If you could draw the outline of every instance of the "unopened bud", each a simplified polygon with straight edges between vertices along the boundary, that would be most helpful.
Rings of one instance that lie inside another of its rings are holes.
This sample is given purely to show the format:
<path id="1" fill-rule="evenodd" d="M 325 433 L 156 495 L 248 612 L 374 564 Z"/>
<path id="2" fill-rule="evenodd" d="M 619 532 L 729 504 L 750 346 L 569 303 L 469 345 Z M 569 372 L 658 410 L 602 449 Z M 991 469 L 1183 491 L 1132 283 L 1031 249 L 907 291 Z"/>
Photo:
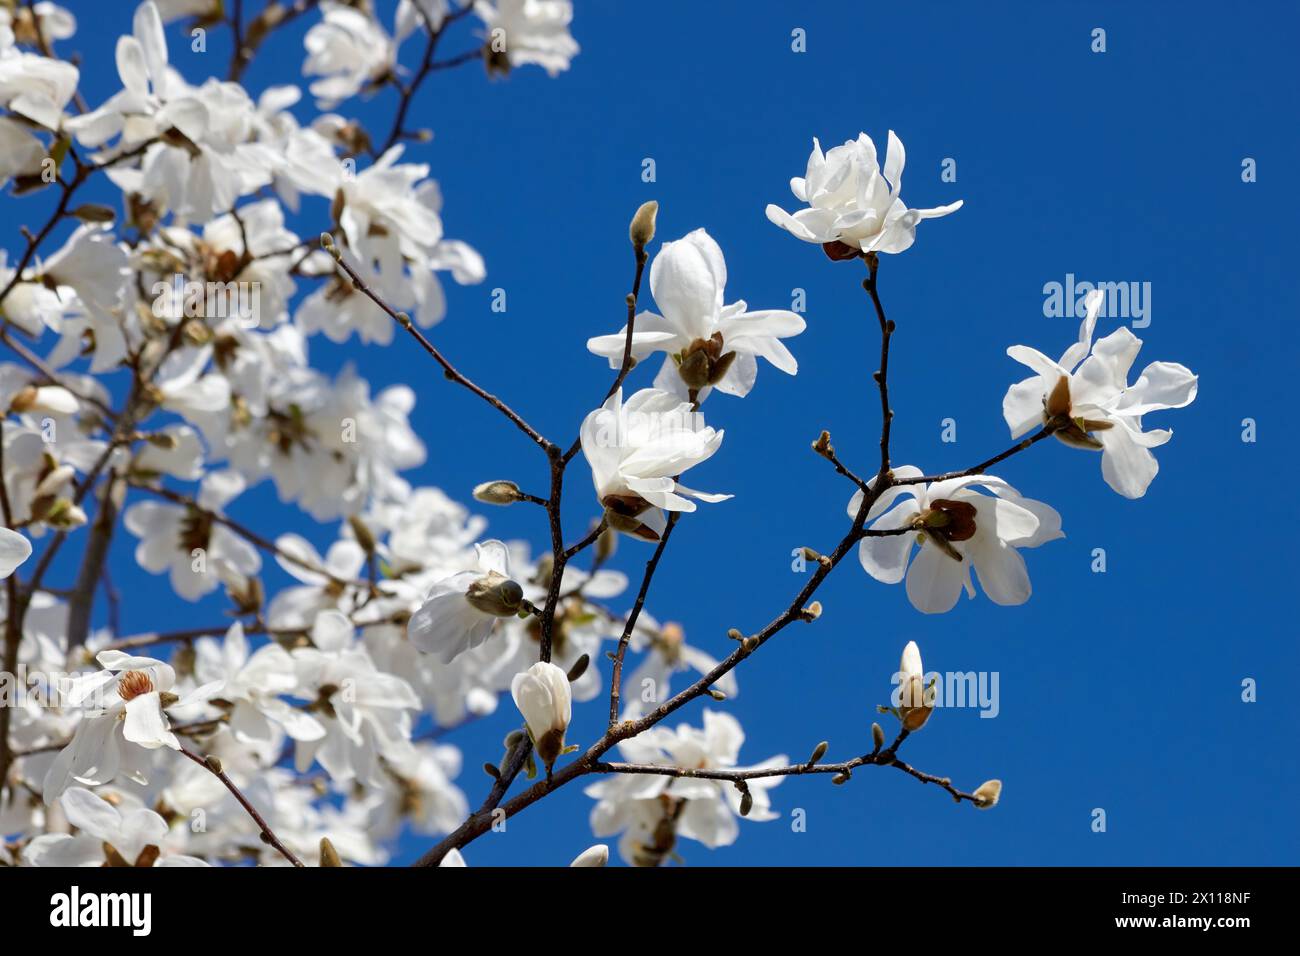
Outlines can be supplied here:
<path id="1" fill-rule="evenodd" d="M 617 549 L 618 535 L 615 529 L 606 527 L 598 537 L 595 544 L 595 560 L 598 565 L 603 564 L 613 556 Z"/>
<path id="2" fill-rule="evenodd" d="M 832 779 L 832 783 L 836 785 L 841 785 L 847 782 L 851 777 L 849 772 L 845 771 L 835 775 Z"/>
<path id="3" fill-rule="evenodd" d="M 746 653 L 750 653 L 758 647 L 759 641 L 757 637 L 753 637 L 751 636 L 744 639 L 742 643 L 742 650 Z"/>
<path id="4" fill-rule="evenodd" d="M 879 723 L 873 722 L 871 730 L 874 746 L 877 752 L 884 746 L 885 740 L 885 735 L 883 729 Z"/>
<path id="5" fill-rule="evenodd" d="M 742 817 L 747 817 L 752 809 L 753 805 L 753 797 L 751 792 L 746 788 L 742 793 L 741 799 L 739 807 L 739 812 Z"/>
<path id="6" fill-rule="evenodd" d="M 475 608 L 485 613 L 498 617 L 512 617 L 517 613 L 524 596 L 522 587 L 516 582 L 496 572 L 490 572 L 486 576 L 475 581 L 470 585 L 466 593 L 466 599 Z"/>
<path id="7" fill-rule="evenodd" d="M 570 683 L 574 683 L 583 676 L 587 670 L 590 662 L 590 658 L 589 654 L 584 653 L 574 664 L 568 672 L 567 678 Z"/>
<path id="8" fill-rule="evenodd" d="M 810 623 L 816 620 L 821 616 L 822 610 L 822 606 L 819 601 L 813 601 L 810 605 L 802 610 L 800 615 L 802 620 Z"/>
<path id="9" fill-rule="evenodd" d="M 828 749 L 828 741 L 821 741 L 814 749 L 807 763 L 808 767 L 814 765 L 820 761 L 825 755 Z"/>
<path id="10" fill-rule="evenodd" d="M 223 774 L 223 765 L 220 759 L 216 755 L 209 754 L 204 757 L 204 764 L 214 773 L 219 774 Z"/>
<path id="11" fill-rule="evenodd" d="M 658 205 L 657 201 L 651 200 L 642 204 L 635 213 L 629 228 L 629 238 L 635 249 L 639 251 L 643 250 L 654 238 Z"/>
<path id="12" fill-rule="evenodd" d="M 319 854 L 321 867 L 342 867 L 343 864 L 339 855 L 330 840 L 323 836 L 320 841 Z"/>
<path id="13" fill-rule="evenodd" d="M 94 203 L 89 203 L 78 206 L 68 214 L 83 222 L 92 223 L 106 223 L 114 221 L 116 214 L 114 209 L 106 205 Z"/>
<path id="14" fill-rule="evenodd" d="M 376 547 L 376 541 L 373 533 L 365 522 L 358 515 L 348 515 L 348 523 L 358 543 L 367 555 L 374 555 Z"/>
<path id="15" fill-rule="evenodd" d="M 727 637 L 732 640 L 739 641 L 743 641 L 745 638 L 744 634 L 739 630 L 735 628 L 732 628 L 727 631 Z"/>
<path id="16" fill-rule="evenodd" d="M 474 498 L 481 502 L 496 505 L 508 505 L 520 500 L 522 496 L 520 488 L 515 482 L 507 480 L 494 480 L 477 485 L 472 492 Z"/>
<path id="17" fill-rule="evenodd" d="M 708 692 L 712 699 L 716 701 L 721 702 L 726 700 L 726 694 L 723 692 L 714 688 L 710 688 Z"/>
<path id="18" fill-rule="evenodd" d="M 989 809 L 997 804 L 1001 794 L 1002 784 L 999 779 L 993 779 L 983 783 L 973 794 L 975 806 L 980 809 Z"/>

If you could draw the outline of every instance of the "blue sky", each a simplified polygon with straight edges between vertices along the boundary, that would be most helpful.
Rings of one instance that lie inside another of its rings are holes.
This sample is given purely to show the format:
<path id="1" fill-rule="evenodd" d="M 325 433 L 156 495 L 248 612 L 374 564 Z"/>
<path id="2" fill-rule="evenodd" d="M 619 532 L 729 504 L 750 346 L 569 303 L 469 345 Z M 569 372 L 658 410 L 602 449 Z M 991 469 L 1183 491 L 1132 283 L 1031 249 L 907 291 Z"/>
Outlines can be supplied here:
<path id="1" fill-rule="evenodd" d="M 579 3 L 572 32 L 583 48 L 570 71 L 551 81 L 535 67 L 489 83 L 477 65 L 435 75 L 413 106 L 412 123 L 434 129 L 434 142 L 411 150 L 443 185 L 446 229 L 485 255 L 487 282 L 449 289 L 450 315 L 432 337 L 469 375 L 498 391 L 548 436 L 565 440 L 604 393 L 611 373 L 583 348 L 588 336 L 618 330 L 631 271 L 626 224 L 639 202 L 659 200 L 658 243 L 704 225 L 726 252 L 730 295 L 758 308 L 789 308 L 793 289 L 806 289 L 808 331 L 789 343 L 801 366 L 796 379 L 765 366 L 750 397 L 713 396 L 703 410 L 728 435 L 719 455 L 693 473 L 693 485 L 737 496 L 683 520 L 651 591 L 650 610 L 720 657 L 729 626 L 754 631 L 781 610 L 801 585 L 788 556 L 800 544 L 829 550 L 843 533 L 850 487 L 807 447 L 827 427 L 844 459 L 867 473 L 878 454 L 877 331 L 855 264 L 835 263 L 766 222 L 766 203 L 797 209 L 787 180 L 802 173 L 813 135 L 829 148 L 865 130 L 881 144 L 892 127 L 908 147 L 903 199 L 924 207 L 965 199 L 958 214 L 922 225 L 914 248 L 881 264 L 880 293 L 898 329 L 891 361 L 895 461 L 938 471 L 969 466 L 1009 444 L 1000 398 L 1024 370 L 1004 355 L 1017 342 L 1057 355 L 1075 338 L 1078 320 L 1044 316 L 1044 284 L 1077 279 L 1150 282 L 1152 307 L 1139 362 L 1177 360 L 1201 375 L 1196 404 L 1147 421 L 1175 431 L 1147 497 L 1134 503 L 1109 491 L 1095 457 L 1049 441 L 1005 464 L 998 474 L 1062 512 L 1066 538 L 1027 554 L 1035 594 L 1025 607 L 997 608 L 982 597 L 930 618 L 847 560 L 818 593 L 826 612 L 813 627 L 792 627 L 739 670 L 740 696 L 722 705 L 746 727 L 745 763 L 783 752 L 801 760 L 823 738 L 837 760 L 864 752 L 904 642 L 918 640 L 928 669 L 1000 673 L 1000 716 L 982 720 L 974 709 L 940 711 L 904 748 L 906 759 L 969 790 L 991 776 L 1005 781 L 1001 805 L 982 814 L 896 772 L 867 768 L 842 788 L 822 778 L 786 781 L 772 794 L 779 821 L 743 824 L 739 842 L 714 853 L 684 842 L 689 864 L 1280 864 L 1297 862 L 1294 585 L 1297 500 L 1282 481 L 1296 466 L 1287 410 L 1297 351 L 1293 175 L 1300 139 L 1292 118 L 1294 6 L 1264 2 L 1233 18 L 1212 4 L 971 4 Z M 476 481 L 504 476 L 541 491 L 546 467 L 534 448 L 411 348 L 336 347 L 317 336 L 312 359 L 329 370 L 351 360 L 377 389 L 404 380 L 420 393 L 412 422 L 430 448 L 428 465 L 407 476 L 466 500 Z M 565 862 L 590 843 L 589 800 L 573 785 L 471 845 L 470 864 Z M 119 536 L 111 555 L 126 631 L 217 622 L 218 600 L 190 607 L 132 564 L 132 538 Z M 84 91 L 93 105 L 118 88 L 109 39 L 130 30 L 131 3 L 76 2 Z M 449 736 L 467 755 L 461 784 L 476 805 L 489 781 L 476 769 L 518 718 L 508 700 L 495 716 Z M 243 497 L 233 512 L 263 530 L 298 530 L 325 547 L 334 533 L 281 506 L 265 486 Z M 276 35 L 245 77 L 252 92 L 293 77 L 302 60 L 301 24 Z M 172 25 L 172 61 L 193 83 L 224 70 L 227 37 L 214 30 L 206 55 L 193 53 Z M 536 509 L 490 510 L 491 534 L 546 541 Z M 569 533 L 578 535 L 590 517 L 590 481 L 580 461 L 569 479 Z M 393 111 L 392 92 L 342 106 L 383 138 Z M 578 710 L 570 739 L 587 745 L 604 724 L 599 700 Z M 10 225 L 42 222 L 41 200 L 5 201 Z M 327 219 L 324 201 L 308 201 L 293 227 L 312 236 Z M 615 564 L 635 575 L 649 550 L 625 539 Z M 444 55 L 471 45 L 470 23 L 443 40 Z M 409 838 L 398 859 L 413 859 L 430 841 Z M 508 312 L 490 311 L 492 289 L 506 289 Z M 1258 702 L 1241 702 L 1243 679 L 1258 681 Z M 1093 548 L 1106 549 L 1107 573 L 1091 572 Z M 942 419 L 956 419 L 957 442 L 941 442 Z M 1258 182 L 1242 183 L 1245 157 L 1257 160 Z M 807 53 L 791 52 L 793 29 L 806 30 Z M 940 181 L 943 159 L 956 160 L 957 182 Z M 1095 27 L 1106 29 L 1106 53 L 1090 51 Z M 1258 441 L 1241 441 L 1244 418 L 1257 421 Z M 657 182 L 641 181 L 645 157 L 655 159 Z M 1092 832 L 1094 808 L 1106 810 L 1106 833 Z M 791 832 L 793 810 L 806 811 L 806 832 Z M 698 725 L 698 703 L 678 715 Z"/>

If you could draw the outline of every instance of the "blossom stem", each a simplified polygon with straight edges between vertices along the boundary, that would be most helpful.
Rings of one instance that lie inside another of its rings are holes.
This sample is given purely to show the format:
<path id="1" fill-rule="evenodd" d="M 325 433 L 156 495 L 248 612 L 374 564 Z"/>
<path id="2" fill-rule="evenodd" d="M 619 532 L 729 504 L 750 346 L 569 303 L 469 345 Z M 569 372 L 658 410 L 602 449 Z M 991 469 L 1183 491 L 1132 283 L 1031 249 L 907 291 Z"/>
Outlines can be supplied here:
<path id="1" fill-rule="evenodd" d="M 635 602 L 626 619 L 613 660 L 613 669 L 611 681 L 609 720 L 608 726 L 612 727 L 618 722 L 623 667 L 625 655 L 638 619 L 645 603 L 651 582 L 680 513 L 675 511 L 669 516 L 665 530 L 647 564 Z"/>
<path id="2" fill-rule="evenodd" d="M 987 469 L 1028 448 L 1053 434 L 1056 429 L 1051 425 L 1046 425 L 1038 431 L 999 454 L 972 467 L 962 470 L 933 475 L 893 479 L 893 484 L 899 485 L 924 484 L 983 474 Z"/>
<path id="3" fill-rule="evenodd" d="M 296 868 L 304 868 L 302 861 L 287 848 L 283 844 L 258 812 L 222 768 L 219 762 L 214 759 L 206 759 L 181 746 L 180 753 L 192 761 L 206 769 L 219 779 L 259 827 L 263 841 L 271 846 Z"/>

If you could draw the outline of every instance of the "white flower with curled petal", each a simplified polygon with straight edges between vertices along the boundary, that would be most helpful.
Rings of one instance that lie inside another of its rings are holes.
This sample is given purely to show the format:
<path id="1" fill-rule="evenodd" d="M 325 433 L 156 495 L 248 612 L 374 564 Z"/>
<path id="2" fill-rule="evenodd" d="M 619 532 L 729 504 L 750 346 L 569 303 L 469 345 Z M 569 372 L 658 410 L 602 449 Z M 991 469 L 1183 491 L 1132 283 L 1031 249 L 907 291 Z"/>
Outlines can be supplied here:
<path id="1" fill-rule="evenodd" d="M 420 650 L 439 655 L 444 663 L 449 663 L 460 654 L 484 643 L 494 633 L 501 619 L 515 617 L 523 598 L 523 587 L 510 578 L 509 550 L 503 542 L 494 539 L 475 545 L 479 569 L 461 571 L 434 584 L 420 607 L 411 617 L 407 626 L 408 639 Z"/>
<path id="2" fill-rule="evenodd" d="M 743 397 L 752 389 L 757 373 L 757 359 L 761 357 L 788 374 L 797 374 L 797 362 L 780 340 L 803 332 L 806 323 L 798 314 L 783 310 L 749 312 L 744 300 L 724 305 L 726 266 L 720 247 L 702 228 L 677 241 L 665 243 L 650 266 L 650 286 L 662 315 L 646 311 L 635 317 L 631 356 L 639 361 L 656 351 L 668 353 L 654 386 L 702 401 L 714 387 L 725 393 Z M 626 344 L 626 326 L 616 334 L 590 338 L 587 349 L 608 359 L 612 368 L 620 368 Z"/>
<path id="3" fill-rule="evenodd" d="M 677 836 L 697 840 L 711 849 L 732 844 L 738 836 L 742 795 L 730 781 L 652 774 L 612 774 L 583 791 L 598 801 L 589 818 L 595 837 L 623 834 L 618 847 L 625 862 L 638 866 L 658 866 L 672 850 Z M 787 757 L 780 754 L 751 767 L 736 766 L 745 735 L 738 721 L 733 716 L 705 709 L 702 730 L 681 723 L 674 731 L 659 725 L 619 744 L 620 753 L 628 762 L 704 770 L 709 769 L 736 770 L 765 769 L 786 765 Z M 745 818 L 753 823 L 774 820 L 769 791 L 783 781 L 783 776 L 749 779 L 748 784 L 752 804 Z"/>
<path id="4" fill-rule="evenodd" d="M 909 209 L 900 198 L 902 174 L 906 159 L 902 141 L 890 130 L 884 169 L 879 168 L 875 143 L 864 133 L 824 154 L 816 138 L 804 178 L 791 179 L 791 189 L 796 198 L 810 206 L 791 215 L 776 205 L 766 206 L 767 219 L 804 241 L 822 244 L 831 258 L 852 258 L 865 253 L 899 253 L 912 246 L 918 221 L 945 216 L 962 207 L 962 201 L 930 209 Z"/>
<path id="5" fill-rule="evenodd" d="M 321 6 L 322 20 L 308 30 L 303 42 L 308 54 L 302 68 L 303 76 L 323 76 L 310 85 L 310 89 L 322 109 L 328 109 L 368 88 L 379 84 L 395 65 L 396 48 L 392 39 L 372 15 L 359 9 L 326 0 Z"/>
<path id="6" fill-rule="evenodd" d="M 702 415 L 676 396 L 658 389 L 643 389 L 633 394 L 624 405 L 621 387 L 598 409 L 587 415 L 581 427 L 581 446 L 591 468 L 597 496 L 605 508 L 610 527 L 646 540 L 658 540 L 667 525 L 663 511 L 692 512 L 697 508 L 693 499 L 716 503 L 732 496 L 699 492 L 683 486 L 676 480 L 683 472 L 711 457 L 719 448 L 725 433 L 705 425 Z"/>
<path id="7" fill-rule="evenodd" d="M 289 704 L 281 695 L 294 693 L 298 686 L 297 665 L 288 650 L 273 641 L 252 651 L 241 623 L 236 622 L 228 630 L 222 641 L 204 637 L 196 642 L 194 672 L 197 679 L 205 683 L 218 682 L 222 685 L 221 697 L 232 705 L 227 715 L 227 725 L 237 741 L 252 747 L 272 762 L 277 759 L 285 735 L 296 741 L 315 741 L 324 737 L 327 731 L 314 716 Z"/>
<path id="8" fill-rule="evenodd" d="M 71 787 L 63 794 L 60 801 L 68 822 L 79 831 L 75 836 L 63 833 L 40 834 L 24 848 L 22 858 L 26 865 L 38 867 L 169 866 L 210 866 L 207 862 L 196 857 L 180 854 L 161 855 L 169 833 L 168 823 L 157 813 L 146 808 L 120 810 L 101 797 L 82 787 Z"/>
<path id="9" fill-rule="evenodd" d="M 0 32 L 0 105 L 50 130 L 57 130 L 64 118 L 64 109 L 75 93 L 79 78 L 77 67 L 63 61 L 17 50 L 13 31 L 4 27 Z"/>
<path id="10" fill-rule="evenodd" d="M 127 508 L 123 518 L 126 529 L 141 539 L 135 553 L 137 564 L 154 574 L 169 572 L 172 588 L 182 597 L 193 602 L 216 589 L 230 573 L 248 577 L 261 568 L 261 557 L 252 545 L 212 517 L 245 489 L 244 479 L 233 471 L 221 471 L 208 474 L 201 483 L 197 502 L 199 509 L 157 501 L 140 501 Z"/>
<path id="11" fill-rule="evenodd" d="M 569 32 L 573 11 L 571 0 L 474 0 L 474 12 L 484 23 L 487 29 L 489 69 L 494 72 L 507 72 L 510 67 L 533 64 L 543 67 L 552 78 L 569 67 L 571 59 L 579 53 L 579 46 Z"/>
<path id="12" fill-rule="evenodd" d="M 334 608 L 350 614 L 358 598 L 352 589 L 338 587 L 338 581 L 356 581 L 366 562 L 366 552 L 355 539 L 347 538 L 334 542 L 323 558 L 306 539 L 294 534 L 285 534 L 276 539 L 277 561 L 285 572 L 303 585 L 282 589 L 271 602 L 267 612 L 267 622 L 274 629 L 308 627 L 321 609 Z"/>
<path id="13" fill-rule="evenodd" d="M 986 595 L 998 605 L 1021 605 L 1030 597 L 1031 587 L 1025 563 L 1018 551 L 1062 537 L 1060 515 L 1047 504 L 1023 497 L 1003 480 L 987 475 L 974 475 L 926 484 L 921 483 L 894 485 L 886 489 L 871 507 L 866 518 L 870 530 L 899 533 L 862 538 L 858 554 L 865 571 L 883 583 L 896 584 L 906 579 L 906 590 L 911 603 L 925 614 L 951 611 L 964 587 L 971 598 L 975 593 L 970 574 L 972 564 Z M 910 465 L 893 469 L 896 480 L 921 477 L 924 473 Z M 848 515 L 856 517 L 864 496 L 859 490 L 849 502 Z M 913 544 L 919 545 L 919 553 L 912 559 Z M 976 492 L 980 486 L 992 494 Z"/>
<path id="14" fill-rule="evenodd" d="M 172 692 L 177 677 L 172 666 L 152 658 L 132 656 L 119 651 L 105 650 L 95 657 L 103 670 L 60 680 L 57 685 L 57 700 L 63 707 L 81 707 L 83 716 L 72 739 L 48 768 L 43 785 L 43 797 L 47 806 L 75 782 L 90 785 L 105 784 L 120 775 L 145 783 L 143 751 L 161 748 L 181 749 L 165 711 L 172 708 L 185 708 L 205 702 L 221 692 L 221 680 L 199 686 L 182 697 Z"/>
<path id="15" fill-rule="evenodd" d="M 1128 385 L 1128 374 L 1143 343 L 1124 325 L 1095 343 L 1092 338 L 1104 295 L 1095 290 L 1090 296 L 1077 341 L 1055 362 L 1031 347 L 1020 345 L 1009 348 L 1006 354 L 1037 373 L 1010 387 L 1003 401 L 1003 414 L 1015 438 L 1039 424 L 1051 424 L 1054 437 L 1071 446 L 1102 451 L 1102 475 L 1111 488 L 1129 499 L 1141 498 L 1158 471 L 1158 462 L 1150 450 L 1171 440 L 1172 430 L 1143 431 L 1142 416 L 1151 412 L 1184 407 L 1196 399 L 1198 377 L 1180 363 L 1154 362 L 1145 367 L 1134 385 Z"/>

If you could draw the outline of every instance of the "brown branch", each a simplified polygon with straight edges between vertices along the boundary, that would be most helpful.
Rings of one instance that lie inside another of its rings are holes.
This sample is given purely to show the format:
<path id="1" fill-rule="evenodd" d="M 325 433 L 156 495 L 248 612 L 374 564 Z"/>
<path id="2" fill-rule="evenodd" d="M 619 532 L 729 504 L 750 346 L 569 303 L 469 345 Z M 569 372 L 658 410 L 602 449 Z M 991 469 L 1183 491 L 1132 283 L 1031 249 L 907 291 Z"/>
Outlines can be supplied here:
<path id="1" fill-rule="evenodd" d="M 1055 426 L 1049 424 L 1043 426 L 1039 431 L 1017 443 L 1001 453 L 974 466 L 963 470 L 910 478 L 895 478 L 893 483 L 897 485 L 926 484 L 982 474 L 989 468 L 1014 455 L 1027 449 L 1055 432 Z"/>
<path id="2" fill-rule="evenodd" d="M 271 846 L 295 867 L 302 868 L 305 864 L 285 847 L 266 822 L 222 768 L 221 762 L 212 756 L 204 758 L 181 746 L 180 753 L 192 761 L 208 770 L 221 781 L 259 827 L 262 841 Z"/>
<path id="3" fill-rule="evenodd" d="M 399 324 L 443 369 L 446 377 L 474 393 L 503 414 L 536 444 L 544 450 L 549 450 L 550 443 L 502 400 L 482 388 L 458 371 L 442 354 L 413 324 L 409 316 L 394 309 L 369 287 L 353 268 L 349 266 L 332 240 L 325 242 L 326 236 L 322 234 L 322 243 L 332 255 L 338 267 L 347 274 L 356 290 L 362 293 Z"/>
<path id="4" fill-rule="evenodd" d="M 399 101 L 391 131 L 383 145 L 377 150 L 377 154 L 383 154 L 400 139 L 408 135 L 405 129 L 405 121 L 413 99 L 431 71 L 450 68 L 483 56 L 481 50 L 474 50 L 470 56 L 463 55 L 435 64 L 433 57 L 442 34 L 451 24 L 468 14 L 473 8 L 471 3 L 466 3 L 463 7 L 448 14 L 438 28 L 434 28 L 423 8 L 416 4 L 416 9 L 424 23 L 428 35 L 421 62 L 413 79 L 407 85 L 393 80 L 399 91 Z"/>
<path id="5" fill-rule="evenodd" d="M 633 606 L 626 619 L 613 660 L 608 726 L 612 727 L 618 722 L 621 691 L 622 674 L 625 655 L 637 622 L 646 600 L 651 582 L 680 513 L 674 511 L 669 517 L 665 530 L 646 566 L 638 593 Z"/>

